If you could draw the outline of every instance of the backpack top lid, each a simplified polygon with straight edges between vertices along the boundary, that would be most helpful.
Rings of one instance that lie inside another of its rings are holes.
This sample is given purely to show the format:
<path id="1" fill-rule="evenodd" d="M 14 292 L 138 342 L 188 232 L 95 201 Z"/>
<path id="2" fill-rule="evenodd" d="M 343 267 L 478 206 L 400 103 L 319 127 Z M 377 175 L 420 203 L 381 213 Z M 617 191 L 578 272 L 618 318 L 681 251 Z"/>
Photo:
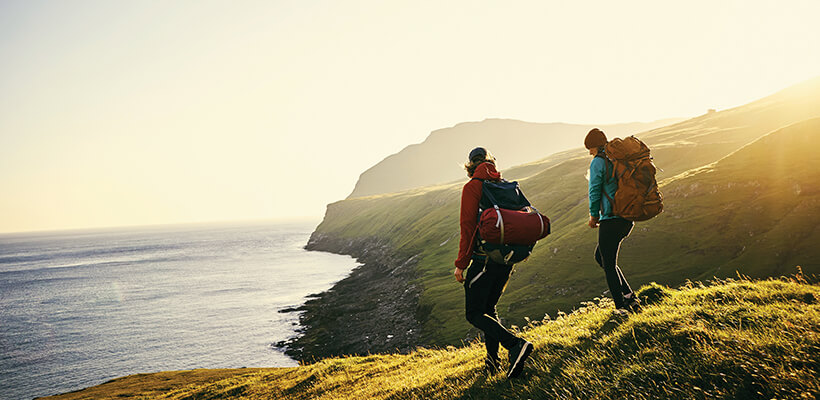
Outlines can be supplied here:
<path id="1" fill-rule="evenodd" d="M 649 148 L 640 140 L 633 136 L 628 137 L 623 139 L 615 138 L 608 142 L 605 146 L 605 152 L 607 157 L 612 160 L 630 161 L 648 156 L 650 152 Z"/>
<path id="2" fill-rule="evenodd" d="M 510 182 L 505 180 L 497 181 L 482 180 L 482 195 L 479 204 L 480 211 L 497 206 L 504 209 L 519 210 L 525 207 L 530 206 L 529 202 L 521 191 L 517 181 Z"/>

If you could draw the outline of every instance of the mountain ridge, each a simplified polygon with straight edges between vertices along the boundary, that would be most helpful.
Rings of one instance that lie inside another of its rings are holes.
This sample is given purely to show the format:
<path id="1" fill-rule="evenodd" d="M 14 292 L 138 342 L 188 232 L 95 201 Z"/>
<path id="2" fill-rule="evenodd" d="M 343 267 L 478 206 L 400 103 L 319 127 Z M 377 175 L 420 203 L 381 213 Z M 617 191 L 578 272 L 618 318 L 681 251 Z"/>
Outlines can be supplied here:
<path id="1" fill-rule="evenodd" d="M 568 149 L 575 146 L 592 127 L 601 127 L 616 134 L 639 132 L 681 120 L 677 117 L 649 122 L 637 122 L 601 125 L 554 122 L 550 123 L 536 123 L 504 118 L 489 118 L 482 121 L 461 122 L 451 127 L 434 130 L 420 143 L 408 145 L 400 151 L 388 156 L 362 173 L 348 198 L 362 197 L 388 193 L 451 182 L 463 176 L 458 167 L 459 163 L 474 146 L 485 146 L 496 156 L 502 166 L 516 165 L 540 158 L 537 154 L 552 153 Z M 413 171 L 409 175 L 404 171 Z"/>

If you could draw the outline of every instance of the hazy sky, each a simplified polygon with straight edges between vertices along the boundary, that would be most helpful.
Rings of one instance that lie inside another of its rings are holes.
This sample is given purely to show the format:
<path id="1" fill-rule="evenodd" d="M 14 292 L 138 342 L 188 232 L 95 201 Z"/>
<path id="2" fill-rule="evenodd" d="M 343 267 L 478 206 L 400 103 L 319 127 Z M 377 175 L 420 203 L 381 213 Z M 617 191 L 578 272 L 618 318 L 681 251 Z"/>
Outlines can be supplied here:
<path id="1" fill-rule="evenodd" d="M 425 138 L 430 131 L 463 122 L 495 117 L 541 122 L 613 123 L 699 115 L 709 108 L 720 109 L 740 105 L 820 74 L 820 2 L 814 1 L 440 1 L 64 1 L 0 0 L 0 232 L 89 227 L 323 215 L 326 204 L 349 195 L 359 174 L 383 158 Z M 454 153 L 454 165 L 467 155 Z"/>

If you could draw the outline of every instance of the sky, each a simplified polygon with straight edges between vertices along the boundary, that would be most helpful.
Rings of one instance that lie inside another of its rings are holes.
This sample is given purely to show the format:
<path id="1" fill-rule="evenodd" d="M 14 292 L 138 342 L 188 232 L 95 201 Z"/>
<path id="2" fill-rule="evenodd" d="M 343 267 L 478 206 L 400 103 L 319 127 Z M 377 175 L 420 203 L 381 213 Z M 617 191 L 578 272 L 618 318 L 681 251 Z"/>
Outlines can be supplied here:
<path id="1" fill-rule="evenodd" d="M 421 142 L 433 130 L 488 118 L 512 118 L 531 122 L 612 123 L 699 116 L 709 108 L 723 109 L 744 104 L 820 74 L 820 1 L 798 1 L 458 1 L 88 1 L 0 0 L 0 232 L 303 217 L 321 218 L 327 204 L 347 197 L 361 172 L 408 145 Z M 467 155 L 454 154 L 454 166 Z"/>

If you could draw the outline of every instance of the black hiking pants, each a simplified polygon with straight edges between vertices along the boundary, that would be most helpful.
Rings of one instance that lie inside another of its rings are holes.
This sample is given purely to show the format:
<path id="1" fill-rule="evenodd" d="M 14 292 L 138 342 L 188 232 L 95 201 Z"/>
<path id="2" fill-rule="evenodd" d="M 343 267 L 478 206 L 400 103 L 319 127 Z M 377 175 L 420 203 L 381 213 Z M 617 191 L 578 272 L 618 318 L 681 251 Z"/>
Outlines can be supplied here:
<path id="1" fill-rule="evenodd" d="M 499 344 L 511 350 L 520 340 L 501 325 L 496 310 L 496 306 L 511 274 L 512 266 L 507 266 L 489 261 L 483 261 L 473 260 L 468 268 L 464 283 L 466 316 L 467 321 L 484 333 L 486 349 L 489 357 L 496 359 L 498 354 Z"/>
<path id="2" fill-rule="evenodd" d="M 600 221 L 598 236 L 598 244 L 595 250 L 595 261 L 604 269 L 608 286 L 612 297 L 617 308 L 624 308 L 627 306 L 624 296 L 629 297 L 634 296 L 633 292 L 617 263 L 619 249 L 622 240 L 629 235 L 634 225 L 634 222 L 619 218 Z"/>

